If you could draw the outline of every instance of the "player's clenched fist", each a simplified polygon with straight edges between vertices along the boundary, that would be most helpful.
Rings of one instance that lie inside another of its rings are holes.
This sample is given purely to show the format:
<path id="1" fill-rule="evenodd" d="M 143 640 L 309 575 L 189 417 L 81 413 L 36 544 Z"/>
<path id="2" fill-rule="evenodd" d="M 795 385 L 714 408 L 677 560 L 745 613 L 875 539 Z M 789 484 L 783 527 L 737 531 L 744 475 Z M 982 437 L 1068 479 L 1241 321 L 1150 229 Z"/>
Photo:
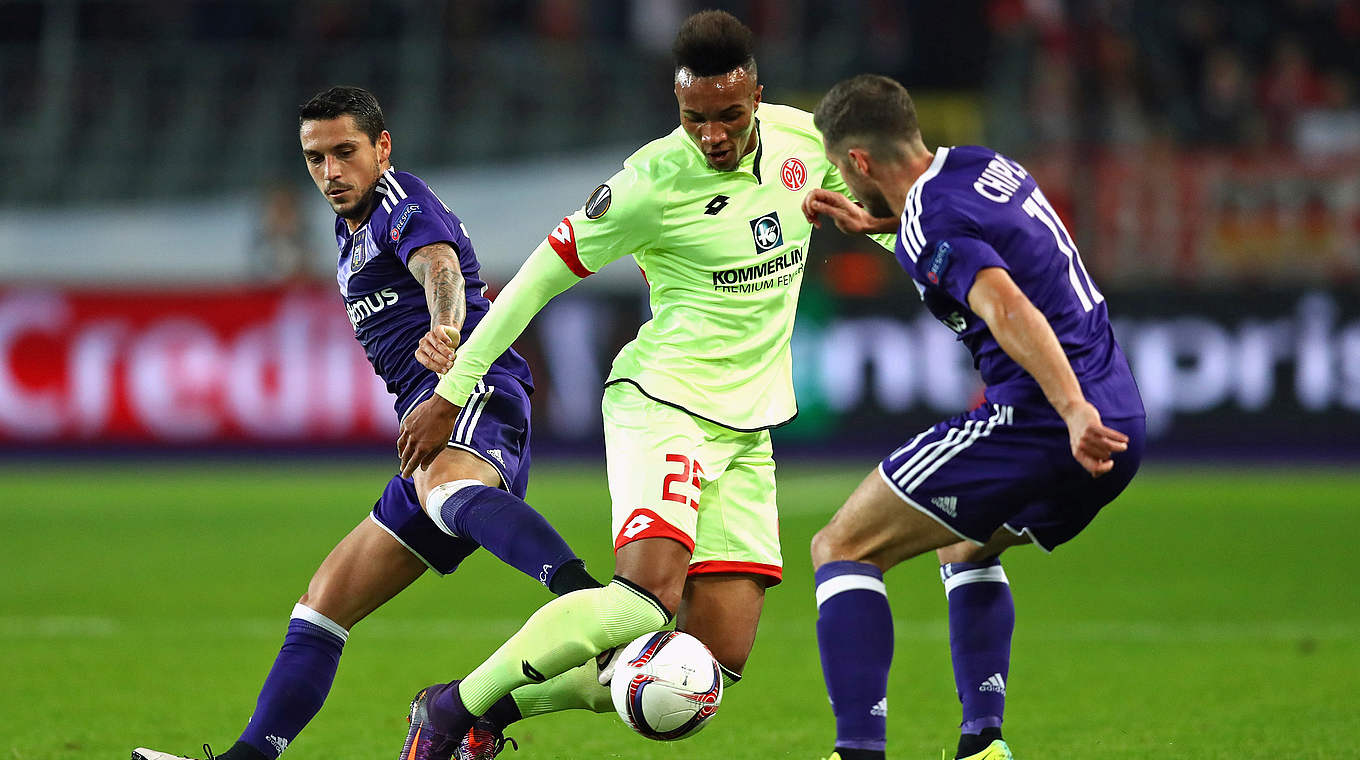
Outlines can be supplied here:
<path id="1" fill-rule="evenodd" d="M 440 325 L 425 334 L 419 342 L 414 357 L 426 368 L 439 374 L 443 374 L 452 368 L 460 338 L 458 330 L 449 325 Z"/>
<path id="2" fill-rule="evenodd" d="M 436 394 L 417 406 L 403 419 L 397 444 L 400 461 L 400 472 L 403 477 L 410 477 L 419 469 L 427 468 L 448 445 L 460 408 Z"/>
<path id="3" fill-rule="evenodd" d="M 1128 450 L 1128 436 L 1102 424 L 1098 411 L 1090 403 L 1084 403 L 1068 416 L 1067 422 L 1073 455 L 1081 466 L 1096 478 L 1113 469 L 1113 454 Z"/>

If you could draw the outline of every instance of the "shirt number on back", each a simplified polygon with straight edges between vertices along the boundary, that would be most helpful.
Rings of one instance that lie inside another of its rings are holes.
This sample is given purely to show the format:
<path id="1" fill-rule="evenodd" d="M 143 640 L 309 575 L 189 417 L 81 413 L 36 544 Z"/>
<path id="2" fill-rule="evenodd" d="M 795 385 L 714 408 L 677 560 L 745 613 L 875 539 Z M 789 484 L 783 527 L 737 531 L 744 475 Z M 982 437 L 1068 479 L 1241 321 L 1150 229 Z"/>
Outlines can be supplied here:
<path id="1" fill-rule="evenodd" d="M 1082 261 L 1075 245 L 1059 217 L 1040 190 L 1036 188 L 1032 194 L 1024 201 L 1022 207 L 1025 212 L 1045 225 L 1052 234 L 1059 249 L 1068 258 L 1068 267 L 1069 281 L 1085 311 L 1090 312 L 1095 305 L 1101 303 L 1105 300 L 1103 296 L 1095 287 Z"/>

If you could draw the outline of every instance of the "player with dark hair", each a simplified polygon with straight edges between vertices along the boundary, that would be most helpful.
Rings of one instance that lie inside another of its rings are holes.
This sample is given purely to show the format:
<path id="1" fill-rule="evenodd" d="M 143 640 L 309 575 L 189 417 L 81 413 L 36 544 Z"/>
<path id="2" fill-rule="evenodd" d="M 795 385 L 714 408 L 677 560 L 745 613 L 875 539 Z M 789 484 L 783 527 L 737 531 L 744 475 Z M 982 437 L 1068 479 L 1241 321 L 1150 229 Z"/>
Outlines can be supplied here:
<path id="1" fill-rule="evenodd" d="M 802 198 L 811 186 L 846 192 L 839 174 L 827 160 L 810 113 L 762 102 L 749 30 L 730 14 L 710 10 L 687 18 L 676 37 L 674 83 L 681 126 L 636 152 L 532 253 L 444 376 L 434 396 L 407 415 L 399 443 L 406 473 L 429 464 L 492 358 L 505 350 L 550 299 L 611 261 L 631 255 L 649 283 L 653 316 L 615 359 L 602 399 L 617 576 L 609 586 L 566 595 L 540 609 L 507 643 L 463 680 L 422 689 L 412 704 L 411 725 L 402 756 L 410 760 L 487 757 L 494 751 L 454 745 L 482 729 L 492 737 L 510 720 L 571 707 L 609 711 L 608 673 L 591 658 L 677 620 L 677 627 L 704 641 L 722 667 L 725 685 L 736 682 L 752 649 L 766 589 L 782 578 L 770 431 L 796 415 L 789 344 L 812 226 L 801 214 Z"/>
<path id="2" fill-rule="evenodd" d="M 429 569 L 449 575 L 480 545 L 558 594 L 601 586 L 547 521 L 523 501 L 528 479 L 531 377 L 525 360 L 509 349 L 498 352 L 427 468 L 410 477 L 393 476 L 372 510 L 326 557 L 293 610 L 284 642 L 244 733 L 218 760 L 275 760 L 320 709 L 329 691 L 350 629 Z M 357 338 L 377 373 L 395 396 L 399 416 L 432 394 L 442 368 L 490 308 L 473 246 L 464 225 L 418 176 L 391 167 L 392 139 L 375 96 L 357 87 L 336 87 L 318 94 L 299 109 L 301 152 L 314 182 L 336 214 L 335 231 L 339 252 L 337 281 Z M 176 760 L 173 755 L 138 748 L 132 760 Z"/>
<path id="3" fill-rule="evenodd" d="M 1015 608 L 999 555 L 1008 547 L 1032 543 L 1047 552 L 1074 537 L 1129 484 L 1141 462 L 1145 435 L 1144 409 L 1132 373 L 1112 333 L 1104 297 L 1096 288 L 1061 220 L 1027 171 L 1009 158 L 980 146 L 926 149 L 907 90 L 889 78 L 865 75 L 839 83 L 822 99 L 815 116 L 828 156 L 865 208 L 834 192 L 813 191 L 804 203 L 808 219 L 826 213 L 845 231 L 897 230 L 896 259 L 913 278 L 928 310 L 956 333 L 972 354 L 986 386 L 984 405 L 917 434 L 881 462 L 812 541 L 821 659 L 838 731 L 833 760 L 883 759 L 886 739 L 886 688 L 894 638 L 882 572 L 907 559 L 936 549 L 949 607 L 951 653 L 963 717 L 956 758 L 1007 760 L 1013 756 L 1001 734 Z"/>

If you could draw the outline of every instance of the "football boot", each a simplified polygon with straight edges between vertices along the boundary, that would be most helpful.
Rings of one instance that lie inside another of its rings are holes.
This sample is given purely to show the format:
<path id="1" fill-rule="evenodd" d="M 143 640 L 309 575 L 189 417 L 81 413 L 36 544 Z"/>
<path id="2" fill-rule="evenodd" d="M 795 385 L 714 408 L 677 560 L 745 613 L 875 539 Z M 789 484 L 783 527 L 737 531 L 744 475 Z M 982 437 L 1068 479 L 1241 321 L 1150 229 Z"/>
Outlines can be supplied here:
<path id="1" fill-rule="evenodd" d="M 508 742 L 516 752 L 519 747 L 514 739 L 503 735 L 503 730 L 492 722 L 483 718 L 477 721 L 464 736 L 457 749 L 454 760 L 490 760 L 500 754 Z"/>
<path id="2" fill-rule="evenodd" d="M 170 753 L 162 752 L 145 748 L 137 748 L 132 751 L 131 756 L 131 760 L 199 760 L 199 759 L 176 755 Z M 201 760 L 215 760 L 215 757 L 208 744 L 203 744 L 204 756 Z"/>
<path id="3" fill-rule="evenodd" d="M 409 730 L 398 760 L 451 760 L 458 748 L 462 737 L 454 737 L 444 734 L 432 725 L 429 715 L 429 703 L 439 693 L 457 683 L 451 684 L 436 684 L 420 690 L 412 700 L 408 717 Z"/>

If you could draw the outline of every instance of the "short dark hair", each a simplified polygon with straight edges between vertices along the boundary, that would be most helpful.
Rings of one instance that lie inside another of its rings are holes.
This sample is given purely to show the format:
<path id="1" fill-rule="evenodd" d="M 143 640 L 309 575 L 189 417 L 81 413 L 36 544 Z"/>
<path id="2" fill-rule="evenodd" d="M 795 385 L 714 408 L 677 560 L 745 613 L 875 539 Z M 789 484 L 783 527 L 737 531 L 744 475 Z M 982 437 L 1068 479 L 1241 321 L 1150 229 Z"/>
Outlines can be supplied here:
<path id="1" fill-rule="evenodd" d="M 335 119 L 347 114 L 352 117 L 357 128 L 368 136 L 372 142 L 376 143 L 385 128 L 384 115 L 376 97 L 366 89 L 350 86 L 336 86 L 316 94 L 299 108 L 299 125 L 308 121 Z"/>
<path id="2" fill-rule="evenodd" d="M 814 114 L 814 124 L 822 134 L 828 149 L 838 152 L 847 140 L 855 140 L 872 152 L 891 159 L 902 158 L 898 141 L 911 139 L 920 134 L 915 107 L 906 89 L 893 79 L 884 76 L 864 74 L 839 82 L 823 97 Z"/>
<path id="3" fill-rule="evenodd" d="M 706 10 L 689 16 L 680 27 L 672 48 L 676 70 L 687 69 L 699 77 L 722 75 L 739 68 L 744 69 L 754 78 L 757 70 L 752 50 L 753 38 L 751 30 L 730 13 L 718 10 Z"/>

